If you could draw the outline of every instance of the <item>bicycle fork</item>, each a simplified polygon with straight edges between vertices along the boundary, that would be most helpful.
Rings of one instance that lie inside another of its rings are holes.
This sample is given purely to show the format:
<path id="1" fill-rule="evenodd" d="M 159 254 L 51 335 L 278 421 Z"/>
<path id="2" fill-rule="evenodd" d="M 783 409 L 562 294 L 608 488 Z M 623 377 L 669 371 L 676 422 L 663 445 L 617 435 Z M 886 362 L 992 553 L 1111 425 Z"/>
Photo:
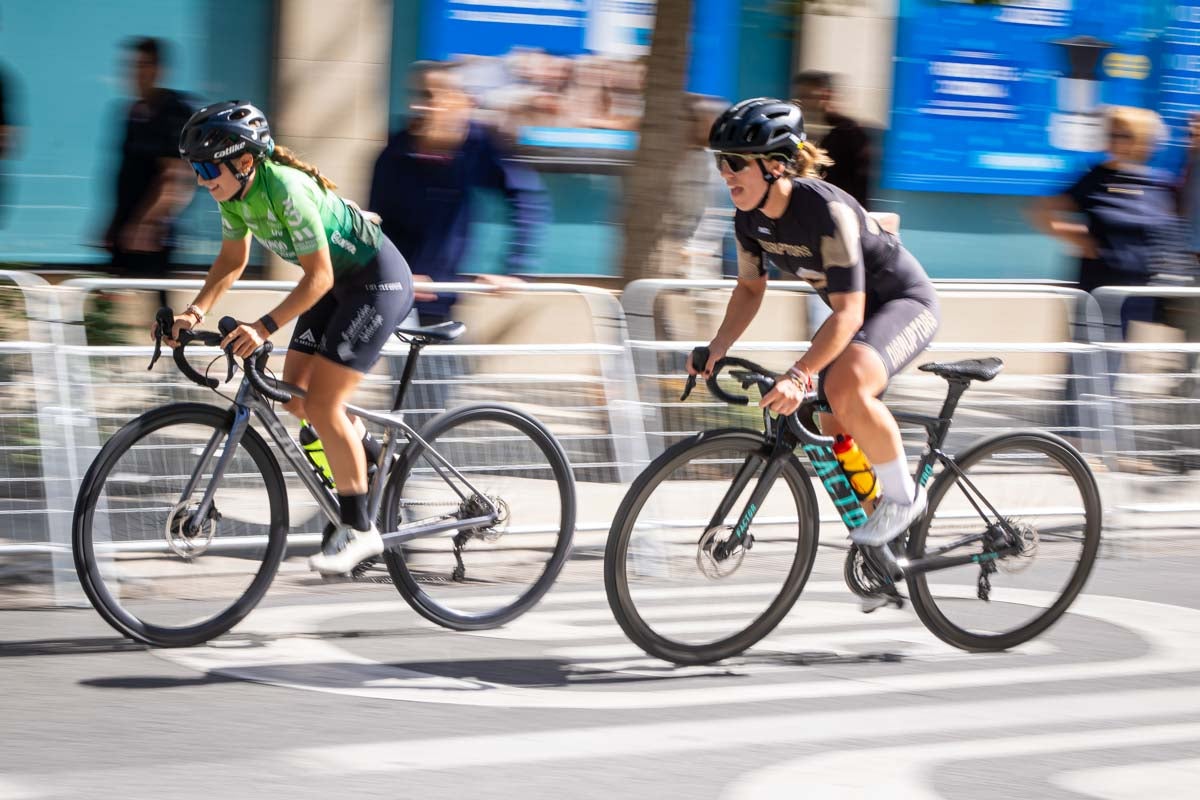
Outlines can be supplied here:
<path id="1" fill-rule="evenodd" d="M 710 519 L 706 532 L 722 526 L 741 494 L 760 467 L 765 463 L 764 470 L 733 528 L 731 537 L 716 544 L 713 549 L 714 560 L 721 561 L 732 555 L 739 546 L 749 551 L 753 545 L 753 537 L 749 531 L 754 518 L 792 453 L 792 449 L 778 436 L 767 453 L 767 447 L 749 455 L 740 467 L 731 484 Z"/>

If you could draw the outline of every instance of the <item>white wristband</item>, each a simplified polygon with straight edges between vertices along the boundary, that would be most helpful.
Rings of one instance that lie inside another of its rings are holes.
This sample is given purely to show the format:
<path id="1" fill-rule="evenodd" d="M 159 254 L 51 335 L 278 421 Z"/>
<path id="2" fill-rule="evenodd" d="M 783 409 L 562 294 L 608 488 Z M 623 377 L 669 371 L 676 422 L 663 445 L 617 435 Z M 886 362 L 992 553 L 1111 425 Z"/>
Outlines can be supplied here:
<path id="1" fill-rule="evenodd" d="M 200 309 L 199 307 L 194 304 L 189 304 L 185 309 L 183 313 L 188 314 L 192 314 L 196 319 L 196 324 L 199 325 L 203 323 L 205 316 L 205 312 Z"/>

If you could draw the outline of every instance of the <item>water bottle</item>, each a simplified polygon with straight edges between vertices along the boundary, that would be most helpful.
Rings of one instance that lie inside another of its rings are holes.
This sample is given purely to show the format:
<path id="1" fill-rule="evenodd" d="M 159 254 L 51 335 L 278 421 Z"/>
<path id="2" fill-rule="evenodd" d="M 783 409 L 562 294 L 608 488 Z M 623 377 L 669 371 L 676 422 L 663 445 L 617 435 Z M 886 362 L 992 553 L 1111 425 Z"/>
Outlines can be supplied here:
<path id="1" fill-rule="evenodd" d="M 332 472 L 321 441 L 313 428 L 306 420 L 302 420 L 299 436 L 299 441 L 306 456 L 325 485 L 331 490 L 335 488 Z"/>
<path id="2" fill-rule="evenodd" d="M 871 465 L 865 455 L 851 437 L 839 434 L 836 438 L 833 450 L 861 503 L 879 497 L 881 488 Z"/>

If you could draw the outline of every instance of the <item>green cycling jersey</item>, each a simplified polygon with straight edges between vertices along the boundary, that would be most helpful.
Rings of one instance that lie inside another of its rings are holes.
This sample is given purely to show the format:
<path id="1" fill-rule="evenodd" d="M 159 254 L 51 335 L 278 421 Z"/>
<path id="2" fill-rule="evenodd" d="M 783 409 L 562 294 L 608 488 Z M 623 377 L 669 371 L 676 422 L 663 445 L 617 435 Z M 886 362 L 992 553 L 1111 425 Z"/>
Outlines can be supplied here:
<path id="1" fill-rule="evenodd" d="M 366 218 L 358 208 L 333 192 L 324 190 L 312 177 L 302 171 L 267 160 L 257 165 L 254 179 L 242 199 L 219 203 L 224 239 L 243 239 L 249 231 L 263 245 L 285 260 L 298 265 L 300 257 L 328 247 L 335 276 L 347 273 L 371 261 L 376 255 L 383 235 L 379 226 Z"/>

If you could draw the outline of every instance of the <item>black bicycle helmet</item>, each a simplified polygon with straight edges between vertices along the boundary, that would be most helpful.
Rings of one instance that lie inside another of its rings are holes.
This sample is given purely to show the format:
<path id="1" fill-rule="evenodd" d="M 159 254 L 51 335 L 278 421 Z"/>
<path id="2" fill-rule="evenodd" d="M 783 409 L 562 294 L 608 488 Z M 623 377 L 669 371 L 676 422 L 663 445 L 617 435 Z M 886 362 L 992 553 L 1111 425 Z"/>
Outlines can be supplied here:
<path id="1" fill-rule="evenodd" d="M 778 156 L 789 161 L 795 159 L 799 147 L 806 137 L 801 109 L 796 104 L 772 98 L 759 97 L 741 101 L 733 105 L 718 117 L 709 131 L 709 147 L 714 151 Z"/>
<path id="2" fill-rule="evenodd" d="M 273 151 L 275 146 L 265 114 L 255 106 L 247 102 L 235 100 L 210 105 L 200 109 L 185 123 L 181 132 L 178 148 L 181 157 L 190 161 L 206 161 L 218 163 L 233 159 L 244 153 L 250 153 L 256 160 L 269 156 Z"/>

